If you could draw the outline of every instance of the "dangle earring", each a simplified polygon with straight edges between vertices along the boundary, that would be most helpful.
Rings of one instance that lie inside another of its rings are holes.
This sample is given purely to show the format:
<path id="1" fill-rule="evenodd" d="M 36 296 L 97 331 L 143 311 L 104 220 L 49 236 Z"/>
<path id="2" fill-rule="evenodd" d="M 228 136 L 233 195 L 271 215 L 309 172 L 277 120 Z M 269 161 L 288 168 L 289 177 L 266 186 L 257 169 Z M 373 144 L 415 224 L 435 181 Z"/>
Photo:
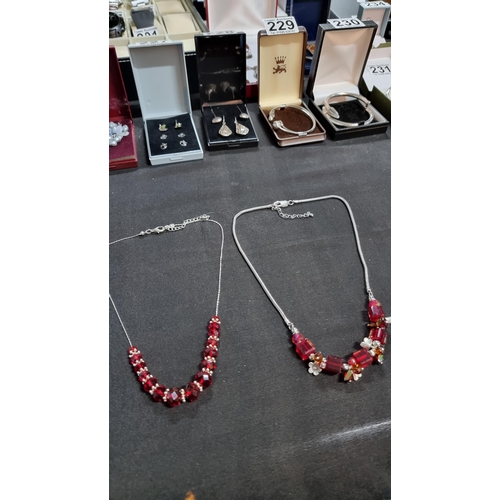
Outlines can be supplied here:
<path id="1" fill-rule="evenodd" d="M 222 136 L 224 137 L 228 137 L 233 134 L 232 133 L 231 129 L 227 126 L 225 121 L 225 117 L 223 117 L 222 124 L 221 128 L 220 128 L 218 133 Z"/>
<path id="2" fill-rule="evenodd" d="M 246 113 L 242 112 L 240 108 L 239 107 L 238 105 L 237 108 L 240 112 L 239 118 L 240 117 L 242 119 L 248 119 L 249 117 L 250 116 Z"/>
<path id="3" fill-rule="evenodd" d="M 222 122 L 222 118 L 220 116 L 216 116 L 216 115 L 211 107 L 211 111 L 214 117 L 212 120 L 212 123 L 215 124 Z"/>
<path id="4" fill-rule="evenodd" d="M 249 128 L 245 127 L 247 126 L 242 125 L 238 122 L 237 121 L 236 117 L 234 120 L 236 127 L 236 134 L 241 135 L 247 135 L 249 132 Z"/>

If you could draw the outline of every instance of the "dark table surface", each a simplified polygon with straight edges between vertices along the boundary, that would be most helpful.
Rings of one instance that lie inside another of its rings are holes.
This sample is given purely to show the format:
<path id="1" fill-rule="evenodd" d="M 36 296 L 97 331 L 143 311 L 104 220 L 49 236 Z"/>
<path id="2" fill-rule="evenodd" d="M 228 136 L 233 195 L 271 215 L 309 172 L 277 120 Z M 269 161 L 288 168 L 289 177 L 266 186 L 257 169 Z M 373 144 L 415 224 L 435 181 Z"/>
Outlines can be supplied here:
<path id="1" fill-rule="evenodd" d="M 256 103 L 248 105 L 260 142 L 258 148 L 205 153 L 204 160 L 152 167 L 148 164 L 142 120 L 135 118 L 139 167 L 110 173 L 109 216 L 110 241 L 206 213 L 223 225 L 225 236 L 219 316 L 222 321 L 220 349 L 213 385 L 194 402 L 171 408 L 155 402 L 141 388 L 127 358 L 128 341 L 110 304 L 109 364 L 110 440 L 110 499 L 117 499 L 390 499 L 391 340 L 387 343 L 385 364 L 369 367 L 357 383 L 345 383 L 324 373 L 312 377 L 292 348 L 289 331 L 239 253 L 231 234 L 232 217 L 241 210 L 287 199 L 300 199 L 334 194 L 344 197 L 353 209 L 374 295 L 391 315 L 391 226 L 390 133 L 361 138 L 278 148 L 261 121 Z M 366 296 L 363 273 L 347 211 L 340 201 L 329 200 L 288 207 L 286 213 L 314 212 L 314 219 L 283 220 L 271 210 L 250 213 L 238 218 L 238 237 L 246 252 L 283 311 L 322 353 L 344 356 L 354 351 L 367 333 Z M 179 231 L 125 241 L 110 247 L 110 291 L 133 343 L 138 346 L 155 377 L 168 387 L 185 385 L 198 370 L 206 335 L 206 324 L 215 311 L 220 233 L 216 224 L 198 223 Z M 192 113 L 203 144 L 201 113 L 197 109 Z"/>

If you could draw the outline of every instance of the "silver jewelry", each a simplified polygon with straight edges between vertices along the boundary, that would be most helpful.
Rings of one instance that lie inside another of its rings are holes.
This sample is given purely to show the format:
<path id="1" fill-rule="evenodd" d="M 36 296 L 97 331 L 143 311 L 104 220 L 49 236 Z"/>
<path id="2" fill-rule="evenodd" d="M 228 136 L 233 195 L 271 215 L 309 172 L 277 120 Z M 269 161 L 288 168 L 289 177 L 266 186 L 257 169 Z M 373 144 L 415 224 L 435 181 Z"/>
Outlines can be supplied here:
<path id="1" fill-rule="evenodd" d="M 279 129 L 287 133 L 294 134 L 300 136 L 304 136 L 308 134 L 313 131 L 316 127 L 316 120 L 313 114 L 309 110 L 304 107 L 295 105 L 281 105 L 273 108 L 269 113 L 268 118 L 272 125 L 275 130 Z M 275 112 L 277 109 L 282 110 L 286 108 L 293 108 L 298 110 L 308 116 L 312 123 L 312 126 L 308 130 L 304 131 L 297 131 L 291 130 L 284 126 L 283 121 L 279 120 L 274 121 L 275 116 Z"/>
<path id="2" fill-rule="evenodd" d="M 236 87 L 234 86 L 229 86 L 228 89 L 230 90 L 232 94 L 232 98 L 235 99 L 235 95 Z"/>
<path id="3" fill-rule="evenodd" d="M 175 119 L 175 124 L 174 128 L 179 129 L 177 128 L 182 128 L 182 124 L 176 120 Z"/>
<path id="4" fill-rule="evenodd" d="M 237 123 L 237 119 L 235 117 L 234 122 L 236 126 L 236 134 L 241 135 L 247 135 L 249 132 L 249 128 L 245 127 L 247 126 L 241 125 L 238 121 Z"/>
<path id="5" fill-rule="evenodd" d="M 161 143 L 160 145 L 160 149 L 164 150 L 167 149 L 167 144 L 165 143 Z"/>
<path id="6" fill-rule="evenodd" d="M 166 140 L 167 138 L 167 134 L 162 134 L 160 137 L 161 140 Z"/>
<path id="7" fill-rule="evenodd" d="M 218 116 L 216 116 L 212 108 L 210 108 L 212 113 L 214 117 L 212 120 L 212 124 L 213 122 L 214 124 L 222 122 L 222 118 Z"/>
<path id="8" fill-rule="evenodd" d="M 183 140 L 181 140 L 179 144 L 184 147 L 185 146 L 187 146 L 187 142 Z"/>
<path id="9" fill-rule="evenodd" d="M 164 124 L 160 124 L 159 127 L 159 131 L 166 131 L 168 130 L 166 125 Z"/>
<path id="10" fill-rule="evenodd" d="M 246 57 L 247 59 L 252 58 L 252 53 L 250 49 L 248 44 L 246 44 Z"/>
<path id="11" fill-rule="evenodd" d="M 228 137 L 233 134 L 232 133 L 231 129 L 227 126 L 225 121 L 225 117 L 223 117 L 222 125 L 218 132 L 221 136 L 226 137 Z"/>
<path id="12" fill-rule="evenodd" d="M 124 137 L 129 135 L 129 130 L 127 125 L 122 125 L 121 123 L 109 122 L 109 146 L 117 146 L 118 144 Z"/>
<path id="13" fill-rule="evenodd" d="M 324 100 L 322 112 L 334 124 L 345 127 L 352 128 L 363 125 L 366 125 L 372 122 L 374 118 L 370 108 L 370 101 L 363 96 L 362 95 L 349 92 L 338 92 L 330 95 Z M 369 116 L 368 119 L 358 122 L 346 122 L 339 120 L 340 116 L 336 109 L 331 106 L 331 101 L 338 97 L 345 97 L 351 97 L 358 100 L 364 107 Z"/>
<path id="14" fill-rule="evenodd" d="M 376 300 L 370 287 L 368 269 L 362 251 L 358 232 L 352 211 L 348 203 L 344 198 L 334 195 L 299 200 L 277 201 L 271 204 L 242 210 L 234 216 L 232 227 L 233 236 L 237 247 L 256 279 L 292 334 L 292 343 L 296 346 L 296 351 L 303 361 L 309 362 L 308 372 L 315 375 L 324 370 L 334 374 L 342 374 L 344 381 L 351 382 L 360 379 L 364 369 L 374 363 L 382 364 L 385 344 L 387 339 L 386 327 L 390 322 L 390 318 L 386 317 L 380 303 Z M 276 211 L 282 219 L 293 219 L 313 217 L 311 212 L 299 214 L 289 214 L 283 213 L 282 209 L 295 204 L 326 200 L 328 199 L 340 200 L 347 209 L 353 229 L 359 257 L 364 270 L 365 289 L 368 296 L 368 311 L 370 334 L 360 344 L 361 349 L 348 356 L 348 362 L 337 356 L 324 356 L 318 352 L 310 340 L 304 337 L 278 304 L 268 289 L 245 253 L 236 235 L 236 220 L 243 214 L 255 211 L 269 209 Z"/>
<path id="15" fill-rule="evenodd" d="M 220 84 L 220 85 L 222 89 L 223 92 L 224 90 L 224 93 L 229 86 L 230 88 L 230 83 L 226 81 L 225 81 Z"/>
<path id="16" fill-rule="evenodd" d="M 210 101 L 212 92 L 213 93 L 216 93 L 217 85 L 212 83 L 211 85 L 210 83 L 205 91 L 208 96 L 208 100 Z"/>
<path id="17" fill-rule="evenodd" d="M 178 134 L 178 137 L 182 138 L 186 136 L 187 135 L 181 132 L 182 133 Z"/>
<path id="18" fill-rule="evenodd" d="M 221 321 L 218 315 L 221 289 L 222 263 L 224 244 L 224 231 L 222 226 L 219 222 L 210 219 L 209 215 L 205 214 L 197 217 L 185 220 L 179 224 L 170 224 L 142 231 L 137 234 L 119 239 L 109 243 L 110 247 L 116 243 L 135 238 L 141 238 L 153 234 L 159 235 L 165 232 L 175 232 L 183 229 L 189 224 L 200 222 L 211 222 L 219 226 L 221 233 L 221 244 L 220 248 L 218 282 L 215 311 L 208 324 L 208 338 L 210 342 L 209 347 L 203 352 L 204 360 L 203 368 L 195 377 L 193 382 L 189 382 L 184 389 L 170 388 L 158 384 L 156 379 L 151 374 L 139 350 L 133 344 L 110 293 L 109 299 L 129 344 L 128 353 L 129 360 L 133 367 L 144 390 L 149 393 L 156 402 L 165 402 L 170 408 L 185 402 L 193 402 L 206 386 L 211 385 L 213 373 L 215 369 L 215 358 L 219 349 L 220 327 Z"/>
<path id="19" fill-rule="evenodd" d="M 254 74 L 254 78 L 257 79 L 258 77 L 258 66 L 246 66 L 246 70 L 253 70 Z"/>
<path id="20" fill-rule="evenodd" d="M 242 119 L 248 119 L 249 117 L 250 116 L 246 113 L 242 112 L 240 108 L 239 107 L 238 105 L 237 108 L 240 112 L 239 118 L 240 117 Z"/>

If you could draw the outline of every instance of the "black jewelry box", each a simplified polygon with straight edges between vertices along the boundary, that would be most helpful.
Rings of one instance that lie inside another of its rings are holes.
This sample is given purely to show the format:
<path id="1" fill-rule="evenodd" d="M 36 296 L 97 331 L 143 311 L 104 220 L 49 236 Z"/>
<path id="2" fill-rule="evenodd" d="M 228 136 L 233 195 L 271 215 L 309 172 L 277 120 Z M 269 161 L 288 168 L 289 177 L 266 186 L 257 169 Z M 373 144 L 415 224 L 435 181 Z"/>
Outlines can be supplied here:
<path id="1" fill-rule="evenodd" d="M 203 126 L 208 150 L 221 150 L 238 147 L 257 147 L 259 141 L 246 106 L 246 35 L 242 32 L 235 33 L 213 34 L 208 33 L 195 36 L 195 41 L 198 75 L 199 91 Z"/>
<path id="2" fill-rule="evenodd" d="M 353 18 L 348 24 L 343 20 L 334 19 L 325 24 L 321 24 L 318 29 L 314 54 L 307 86 L 306 95 L 309 107 L 330 136 L 334 140 L 385 133 L 389 125 L 388 120 L 371 103 L 369 108 L 374 118 L 370 123 L 364 124 L 368 114 L 363 106 L 358 100 L 347 97 L 341 97 L 334 100 L 334 107 L 340 115 L 340 121 L 353 123 L 358 122 L 362 125 L 347 127 L 335 124 L 323 114 L 323 107 L 325 99 L 332 94 L 340 92 L 355 93 L 368 99 L 368 91 L 363 80 L 364 72 L 378 26 L 374 21 L 361 21 Z M 342 26 L 333 27 L 338 24 Z"/>

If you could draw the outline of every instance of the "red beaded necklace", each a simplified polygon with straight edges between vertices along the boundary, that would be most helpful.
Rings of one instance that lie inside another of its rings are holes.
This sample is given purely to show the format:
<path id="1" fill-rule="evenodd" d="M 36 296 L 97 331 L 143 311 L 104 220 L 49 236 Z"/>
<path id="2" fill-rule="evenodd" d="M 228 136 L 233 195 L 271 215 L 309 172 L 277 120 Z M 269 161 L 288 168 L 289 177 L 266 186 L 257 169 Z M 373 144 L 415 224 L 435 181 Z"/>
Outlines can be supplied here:
<path id="1" fill-rule="evenodd" d="M 193 380 L 181 388 L 177 387 L 168 388 L 159 384 L 157 378 L 151 374 L 143 358 L 142 354 L 137 347 L 133 345 L 111 296 L 109 298 L 130 345 L 128 352 L 129 361 L 144 390 L 149 393 L 155 402 L 164 402 L 170 407 L 178 406 L 182 403 L 195 401 L 203 390 L 211 386 L 219 349 L 220 328 L 221 322 L 218 315 L 221 281 L 222 259 L 224 240 L 224 232 L 222 226 L 217 221 L 209 219 L 209 215 L 202 215 L 196 218 L 184 220 L 182 224 L 171 224 L 141 231 L 140 233 L 111 242 L 110 245 L 126 240 L 153 234 L 160 234 L 166 231 L 174 232 L 183 229 L 189 224 L 197 222 L 212 222 L 218 225 L 221 231 L 221 245 L 219 263 L 218 290 L 215 312 L 208 324 L 208 336 L 203 353 L 203 358 L 200 371 L 196 373 Z"/>
<path id="2" fill-rule="evenodd" d="M 358 380 L 362 375 L 363 370 L 374 363 L 383 364 L 384 347 L 387 341 L 388 334 L 386 329 L 391 319 L 386 317 L 380 302 L 375 299 L 369 284 L 367 264 L 364 259 L 354 218 L 351 208 L 344 198 L 334 195 L 315 198 L 300 200 L 277 201 L 272 204 L 243 210 L 234 216 L 232 229 L 235 242 L 241 254 L 266 294 L 285 322 L 292 334 L 291 340 L 295 347 L 296 352 L 303 361 L 308 361 L 308 372 L 316 376 L 322 371 L 334 374 L 343 374 L 344 381 L 349 382 Z M 355 236 L 359 256 L 364 269 L 366 291 L 369 299 L 368 303 L 369 333 L 360 344 L 361 348 L 345 358 L 330 355 L 326 356 L 317 351 L 310 339 L 304 337 L 287 317 L 267 288 L 243 250 L 236 235 L 236 221 L 239 216 L 249 212 L 266 209 L 271 209 L 278 212 L 279 216 L 284 219 L 292 219 L 314 217 L 311 212 L 290 215 L 283 213 L 281 209 L 295 204 L 325 200 L 327 199 L 336 199 L 341 201 L 347 208 Z"/>

